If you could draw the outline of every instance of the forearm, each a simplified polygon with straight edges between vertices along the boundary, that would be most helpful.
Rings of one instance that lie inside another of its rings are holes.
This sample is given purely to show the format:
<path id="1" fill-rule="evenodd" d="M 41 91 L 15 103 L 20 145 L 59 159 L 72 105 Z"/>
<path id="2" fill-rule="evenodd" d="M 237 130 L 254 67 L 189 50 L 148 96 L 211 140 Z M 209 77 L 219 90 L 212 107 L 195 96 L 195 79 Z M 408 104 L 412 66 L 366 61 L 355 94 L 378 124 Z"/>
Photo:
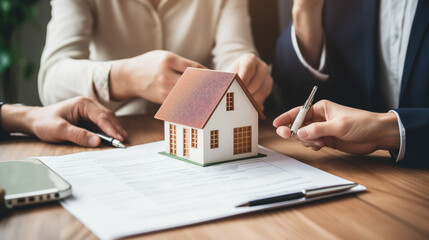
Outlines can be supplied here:
<path id="1" fill-rule="evenodd" d="M 315 4 L 311 6 L 303 6 L 303 4 L 294 3 L 292 11 L 293 23 L 295 29 L 295 33 L 298 41 L 299 47 L 305 60 L 314 68 L 318 67 L 321 54 L 323 46 L 323 40 L 322 13 L 324 1 L 320 1 Z"/>
<path id="2" fill-rule="evenodd" d="M 229 0 L 224 3 L 216 29 L 215 46 L 212 51 L 213 55 L 214 68 L 217 70 L 228 70 L 231 66 L 238 58 L 247 53 L 253 53 L 257 55 L 257 52 L 253 42 L 250 24 L 250 17 L 248 11 L 248 0 Z"/>
<path id="3" fill-rule="evenodd" d="M 19 132 L 29 134 L 33 134 L 31 126 L 34 120 L 31 116 L 32 111 L 39 107 L 31 107 L 19 105 L 15 105 L 5 104 L 1 109 L 1 127 L 4 131 L 9 132 Z"/>
<path id="4" fill-rule="evenodd" d="M 108 89 L 110 97 L 110 100 L 117 101 L 122 101 L 127 100 L 134 97 L 139 97 L 136 93 L 135 88 L 137 84 L 130 83 L 130 78 L 129 73 L 131 69 L 127 64 L 127 59 L 117 61 L 112 65 L 111 70 L 109 76 L 108 84 L 109 88 Z"/>
<path id="5" fill-rule="evenodd" d="M 108 80 L 110 70 L 112 62 L 97 62 L 89 60 L 74 59 L 68 58 L 63 58 L 56 61 L 56 63 L 52 63 L 53 59 L 46 63 L 42 62 L 38 80 L 39 88 L 39 94 L 43 104 L 48 105 L 55 103 L 77 96 L 84 96 L 94 98 L 98 98 L 101 102 L 105 104 L 109 101 Z"/>

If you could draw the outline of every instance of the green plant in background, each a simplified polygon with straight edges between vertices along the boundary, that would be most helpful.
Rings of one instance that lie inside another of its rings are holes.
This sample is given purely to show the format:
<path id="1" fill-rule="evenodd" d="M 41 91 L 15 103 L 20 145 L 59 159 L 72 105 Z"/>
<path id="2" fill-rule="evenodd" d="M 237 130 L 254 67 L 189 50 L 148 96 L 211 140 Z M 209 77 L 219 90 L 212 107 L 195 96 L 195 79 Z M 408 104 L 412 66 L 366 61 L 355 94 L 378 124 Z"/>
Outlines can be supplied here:
<path id="1" fill-rule="evenodd" d="M 25 78 L 31 77 L 35 70 L 34 64 L 31 62 L 20 52 L 19 45 L 14 39 L 17 31 L 26 21 L 34 19 L 37 14 L 37 4 L 39 0 L 0 0 L 0 34 L 1 32 L 0 41 L 0 84 L 3 84 L 4 96 L 6 101 L 11 101 L 13 97 L 12 74 L 12 68 L 16 67 Z"/>

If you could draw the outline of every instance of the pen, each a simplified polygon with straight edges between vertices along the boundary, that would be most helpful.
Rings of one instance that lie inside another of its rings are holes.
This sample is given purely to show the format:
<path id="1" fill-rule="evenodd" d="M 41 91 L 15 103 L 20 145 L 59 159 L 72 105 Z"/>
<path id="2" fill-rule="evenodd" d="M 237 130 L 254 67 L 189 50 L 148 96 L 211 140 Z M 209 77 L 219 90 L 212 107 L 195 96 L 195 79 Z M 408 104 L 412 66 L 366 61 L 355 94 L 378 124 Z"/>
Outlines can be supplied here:
<path id="1" fill-rule="evenodd" d="M 290 193 L 282 195 L 260 199 L 250 201 L 246 203 L 235 206 L 237 207 L 248 207 L 268 204 L 280 202 L 297 199 L 304 198 L 302 197 L 308 198 L 334 193 L 347 190 L 352 188 L 358 185 L 357 183 L 351 183 L 347 184 L 335 185 L 325 187 L 303 190 L 298 192 Z"/>
<path id="2" fill-rule="evenodd" d="M 96 133 L 100 138 L 101 139 L 101 143 L 105 145 L 111 146 L 119 148 L 126 148 L 125 145 L 118 140 L 107 135 L 100 133 Z"/>
<path id="3" fill-rule="evenodd" d="M 307 113 L 310 108 L 316 92 L 318 88 L 316 87 L 318 86 L 314 86 L 310 95 L 303 106 L 300 110 L 291 128 L 291 136 L 295 135 L 298 130 L 302 125 L 302 124 L 304 121 Z"/>
<path id="4" fill-rule="evenodd" d="M 317 188 L 313 188 L 291 193 L 265 198 L 254 200 L 235 206 L 238 207 L 249 207 L 262 205 L 267 204 L 287 201 L 297 199 L 303 198 L 303 197 L 307 198 L 316 197 L 322 195 L 344 191 L 357 186 L 357 183 L 348 183 L 346 184 L 334 185 L 325 187 Z"/>

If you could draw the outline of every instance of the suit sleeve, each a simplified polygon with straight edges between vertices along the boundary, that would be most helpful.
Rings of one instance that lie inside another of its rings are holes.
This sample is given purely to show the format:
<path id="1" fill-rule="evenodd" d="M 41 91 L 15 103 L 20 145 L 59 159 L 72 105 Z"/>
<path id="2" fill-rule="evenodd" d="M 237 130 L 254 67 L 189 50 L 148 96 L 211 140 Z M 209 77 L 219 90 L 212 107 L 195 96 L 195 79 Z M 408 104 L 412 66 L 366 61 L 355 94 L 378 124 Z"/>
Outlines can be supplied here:
<path id="1" fill-rule="evenodd" d="M 405 152 L 403 162 L 405 163 L 429 165 L 428 143 L 429 129 L 429 108 L 400 108 L 395 110 L 399 115 L 401 119 L 403 125 L 405 129 Z"/>
<path id="2" fill-rule="evenodd" d="M 276 48 L 276 56 L 272 71 L 273 77 L 281 92 L 281 99 L 284 110 L 286 110 L 303 104 L 308 96 L 312 88 L 316 85 L 319 87 L 315 101 L 328 97 L 327 91 L 329 90 L 330 78 L 322 80 L 318 77 L 304 64 L 299 52 L 294 47 L 292 35 L 292 25 L 290 25 L 282 34 L 278 40 Z M 326 56 L 326 67 L 324 72 L 329 74 L 329 56 Z"/>

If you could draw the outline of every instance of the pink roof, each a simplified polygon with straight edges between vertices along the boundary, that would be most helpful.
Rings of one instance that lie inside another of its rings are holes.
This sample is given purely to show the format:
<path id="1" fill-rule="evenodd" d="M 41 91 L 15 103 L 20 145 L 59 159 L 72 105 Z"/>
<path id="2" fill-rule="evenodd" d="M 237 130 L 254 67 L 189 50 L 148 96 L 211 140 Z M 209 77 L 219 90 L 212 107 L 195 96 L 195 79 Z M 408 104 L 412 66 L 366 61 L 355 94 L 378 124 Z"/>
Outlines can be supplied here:
<path id="1" fill-rule="evenodd" d="M 158 119 L 201 129 L 205 126 L 214 111 L 234 80 L 238 82 L 261 117 L 265 119 L 264 115 L 247 89 L 237 74 L 233 73 L 222 72 L 195 68 L 187 68 L 154 117 Z"/>

